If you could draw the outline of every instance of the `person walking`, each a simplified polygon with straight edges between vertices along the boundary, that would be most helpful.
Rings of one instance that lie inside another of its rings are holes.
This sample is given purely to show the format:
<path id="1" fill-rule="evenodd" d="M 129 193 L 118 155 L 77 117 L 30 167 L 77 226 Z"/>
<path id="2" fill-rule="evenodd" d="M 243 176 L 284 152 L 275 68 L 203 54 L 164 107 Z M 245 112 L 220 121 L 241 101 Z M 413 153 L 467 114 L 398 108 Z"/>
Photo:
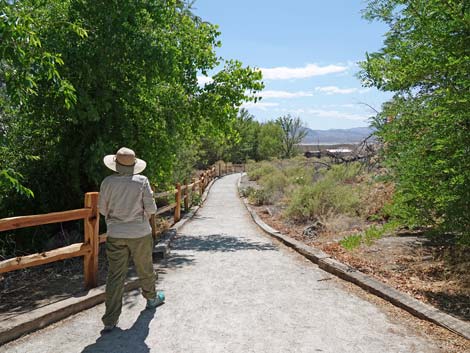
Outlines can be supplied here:
<path id="1" fill-rule="evenodd" d="M 106 167 L 116 172 L 103 180 L 100 187 L 98 207 L 101 214 L 105 216 L 107 228 L 106 253 L 108 264 L 108 273 L 106 283 L 105 313 L 102 319 L 105 332 L 110 331 L 115 327 L 121 314 L 124 285 L 130 258 L 133 262 L 140 282 L 142 294 L 147 301 L 146 308 L 153 309 L 164 303 L 165 297 L 163 292 L 157 291 L 155 287 L 156 275 L 154 271 L 152 257 L 153 241 L 149 219 L 157 210 L 148 178 L 140 174 L 146 167 L 146 162 L 136 157 L 134 151 L 123 146 L 113 155 L 106 155 L 103 160 Z"/>

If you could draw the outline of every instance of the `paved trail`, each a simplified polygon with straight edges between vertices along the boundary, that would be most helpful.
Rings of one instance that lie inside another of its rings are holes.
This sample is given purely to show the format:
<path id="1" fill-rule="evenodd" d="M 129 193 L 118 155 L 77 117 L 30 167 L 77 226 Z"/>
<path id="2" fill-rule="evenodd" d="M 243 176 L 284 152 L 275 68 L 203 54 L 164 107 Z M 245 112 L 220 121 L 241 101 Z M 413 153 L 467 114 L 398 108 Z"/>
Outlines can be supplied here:
<path id="1" fill-rule="evenodd" d="M 390 321 L 378 307 L 347 292 L 338 280 L 320 281 L 331 276 L 297 254 L 272 241 L 254 224 L 237 195 L 236 185 L 239 175 L 231 175 L 218 180 L 214 185 L 205 204 L 198 212 L 196 217 L 182 228 L 168 260 L 157 268 L 160 273 L 158 288 L 166 291 L 167 303 L 154 311 L 143 310 L 145 302 L 136 290 L 126 295 L 124 310 L 117 328 L 113 332 L 100 336 L 101 318 L 105 305 L 100 305 L 1 347 L 0 352 L 49 353 L 68 352 L 140 353 L 155 352 L 161 353 L 262 352 L 297 353 L 304 352 L 357 353 L 361 352 L 382 353 L 417 352 L 430 353 L 438 351 L 433 343 Z"/>

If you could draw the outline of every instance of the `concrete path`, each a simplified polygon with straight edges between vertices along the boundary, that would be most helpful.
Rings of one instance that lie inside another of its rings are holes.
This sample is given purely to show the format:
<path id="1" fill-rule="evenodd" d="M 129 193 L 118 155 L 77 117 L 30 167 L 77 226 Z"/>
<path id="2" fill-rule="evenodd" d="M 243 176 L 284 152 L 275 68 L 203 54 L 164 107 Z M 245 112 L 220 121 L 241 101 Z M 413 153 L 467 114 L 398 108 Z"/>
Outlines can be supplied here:
<path id="1" fill-rule="evenodd" d="M 313 352 L 350 353 L 364 352 L 381 353 L 417 352 L 430 353 L 439 351 L 432 341 L 428 341 L 406 328 L 391 322 L 379 308 L 347 292 L 339 280 L 322 280 L 331 276 L 296 253 L 272 241 L 255 226 L 237 195 L 236 185 L 239 175 L 229 175 L 215 182 L 206 202 L 192 221 L 186 223 L 174 244 L 170 257 L 158 267 L 160 274 L 157 288 L 165 290 L 168 302 L 154 311 L 144 310 L 145 302 L 137 291 L 126 294 L 124 308 L 118 327 L 111 333 L 100 336 L 101 324 L 100 318 L 104 310 L 104 305 L 100 305 L 1 347 L 0 352 L 51 353 L 66 352 L 145 353 L 149 352 L 168 353 L 252 352 L 287 353 Z"/>

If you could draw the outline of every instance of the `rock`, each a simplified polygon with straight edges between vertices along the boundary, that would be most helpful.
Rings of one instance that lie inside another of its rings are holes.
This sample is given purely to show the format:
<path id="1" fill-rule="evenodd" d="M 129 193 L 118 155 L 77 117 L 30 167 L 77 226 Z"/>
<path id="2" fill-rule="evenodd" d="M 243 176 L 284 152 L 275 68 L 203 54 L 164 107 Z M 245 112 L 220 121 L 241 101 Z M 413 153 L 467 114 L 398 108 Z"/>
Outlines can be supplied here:
<path id="1" fill-rule="evenodd" d="M 315 238 L 319 235 L 320 231 L 324 229 L 324 226 L 321 222 L 317 220 L 312 224 L 304 228 L 304 229 L 302 234 L 307 237 L 311 238 Z"/>

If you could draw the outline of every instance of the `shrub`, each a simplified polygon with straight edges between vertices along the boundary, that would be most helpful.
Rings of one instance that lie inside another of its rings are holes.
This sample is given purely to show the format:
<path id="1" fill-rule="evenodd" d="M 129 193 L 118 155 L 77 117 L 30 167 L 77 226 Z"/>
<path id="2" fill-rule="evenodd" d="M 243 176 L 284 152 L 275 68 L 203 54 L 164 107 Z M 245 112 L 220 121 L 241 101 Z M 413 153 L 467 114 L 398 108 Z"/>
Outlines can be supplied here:
<path id="1" fill-rule="evenodd" d="M 193 193 L 191 196 L 191 205 L 201 205 L 202 201 L 202 199 L 201 195 L 197 193 Z"/>
<path id="2" fill-rule="evenodd" d="M 384 229 L 374 225 L 366 229 L 362 235 L 362 237 L 366 245 L 371 245 L 375 240 L 379 239 L 383 236 L 384 232 Z"/>
<path id="3" fill-rule="evenodd" d="M 254 188 L 250 186 L 247 187 L 243 188 L 240 188 L 239 190 L 240 196 L 243 197 L 247 197 L 253 192 Z"/>
<path id="4" fill-rule="evenodd" d="M 284 215 L 297 221 L 302 221 L 329 214 L 355 214 L 360 202 L 358 190 L 348 182 L 354 179 L 361 171 L 360 163 L 355 163 L 333 166 L 330 170 L 324 169 L 317 171 L 314 165 L 307 165 L 304 158 L 298 159 L 255 163 L 248 166 L 248 174 L 251 180 L 256 180 L 263 190 L 250 192 L 251 202 L 259 205 L 273 203 L 284 197 L 286 190 L 293 191 L 288 199 L 287 209 Z M 314 174 L 318 180 L 314 182 Z"/>
<path id="5" fill-rule="evenodd" d="M 350 235 L 339 241 L 340 244 L 346 249 L 350 251 L 353 250 L 361 245 L 362 238 L 361 235 Z"/>
<path id="6" fill-rule="evenodd" d="M 339 242 L 344 248 L 348 250 L 352 250 L 357 247 L 362 243 L 363 243 L 369 246 L 373 244 L 375 240 L 382 238 L 386 234 L 395 231 L 399 226 L 399 222 L 395 221 L 392 221 L 380 226 L 373 225 L 361 233 L 349 236 L 345 238 Z"/>
<path id="7" fill-rule="evenodd" d="M 254 180 L 254 181 L 258 180 L 262 177 L 270 174 L 277 171 L 276 167 L 270 163 L 266 161 L 263 161 L 263 162 L 252 164 L 247 165 L 247 173 L 250 180 Z"/>
<path id="8" fill-rule="evenodd" d="M 285 187 L 288 185 L 288 181 L 284 174 L 280 170 L 276 170 L 260 178 L 258 182 L 262 187 L 271 203 L 281 198 L 283 195 Z"/>
<path id="9" fill-rule="evenodd" d="M 361 168 L 362 168 L 361 164 L 356 162 L 356 163 L 343 164 L 337 165 L 333 165 L 331 169 L 326 172 L 330 178 L 339 182 L 346 182 L 351 181 L 361 173 Z"/>
<path id="10" fill-rule="evenodd" d="M 341 184 L 335 181 L 332 176 L 327 174 L 324 178 L 311 185 L 300 186 L 294 191 L 287 208 L 286 213 L 286 217 L 299 221 L 304 221 L 315 217 L 328 215 L 326 214 L 331 213 L 354 214 L 360 202 L 359 196 L 353 186 Z"/>
<path id="11" fill-rule="evenodd" d="M 294 166 L 289 166 L 283 171 L 287 178 L 290 184 L 299 185 L 304 185 L 311 184 L 313 180 L 314 170 L 311 166 L 303 166 L 296 165 Z"/>
<path id="12" fill-rule="evenodd" d="M 248 201 L 252 204 L 258 206 L 271 203 L 270 202 L 269 197 L 263 189 L 251 189 L 251 191 L 249 195 L 248 196 Z"/>

